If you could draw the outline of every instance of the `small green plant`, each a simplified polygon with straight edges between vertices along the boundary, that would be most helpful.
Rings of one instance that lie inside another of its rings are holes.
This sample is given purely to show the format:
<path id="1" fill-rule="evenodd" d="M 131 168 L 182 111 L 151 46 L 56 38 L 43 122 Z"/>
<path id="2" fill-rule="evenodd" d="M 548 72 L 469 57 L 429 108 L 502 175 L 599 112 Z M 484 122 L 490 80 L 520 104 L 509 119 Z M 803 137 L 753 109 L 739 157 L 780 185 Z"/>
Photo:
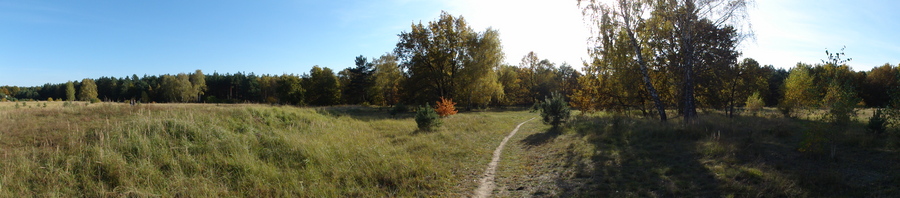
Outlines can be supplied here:
<path id="1" fill-rule="evenodd" d="M 551 125 L 555 128 L 558 127 L 568 121 L 571 115 L 571 111 L 568 104 L 562 96 L 558 93 L 552 93 L 551 97 L 547 98 L 542 102 L 538 103 L 539 110 L 541 111 L 541 116 L 545 124 Z"/>
<path id="2" fill-rule="evenodd" d="M 430 105 L 426 104 L 427 105 L 419 107 L 416 113 L 415 120 L 419 129 L 425 131 L 432 131 L 436 129 L 441 126 L 442 122 L 438 114 Z"/>
<path id="3" fill-rule="evenodd" d="M 15 107 L 16 109 L 20 108 L 20 105 L 17 103 L 15 103 Z"/>
<path id="4" fill-rule="evenodd" d="M 884 116 L 881 109 L 876 109 L 873 115 L 869 120 L 867 125 L 867 129 L 871 132 L 875 134 L 880 134 L 884 133 L 887 129 L 887 120 Z"/>
<path id="5" fill-rule="evenodd" d="M 756 115 L 764 106 L 765 105 L 763 100 L 760 95 L 759 92 L 754 92 L 751 96 L 750 95 L 745 103 L 747 112 L 752 113 L 750 114 Z"/>
<path id="6" fill-rule="evenodd" d="M 47 103 L 43 103 L 43 107 L 46 108 L 47 107 Z"/>
<path id="7" fill-rule="evenodd" d="M 91 98 L 90 101 L 90 103 L 97 103 L 101 101 L 97 98 Z"/>

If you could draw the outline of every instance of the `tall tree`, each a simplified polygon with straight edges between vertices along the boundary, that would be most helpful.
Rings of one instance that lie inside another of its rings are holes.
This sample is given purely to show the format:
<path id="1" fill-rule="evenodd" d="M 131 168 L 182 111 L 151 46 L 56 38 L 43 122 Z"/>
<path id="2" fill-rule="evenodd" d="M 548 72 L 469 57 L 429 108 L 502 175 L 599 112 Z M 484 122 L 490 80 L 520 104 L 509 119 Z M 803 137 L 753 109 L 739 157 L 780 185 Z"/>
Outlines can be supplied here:
<path id="1" fill-rule="evenodd" d="M 410 32 L 403 32 L 399 35 L 400 39 L 394 51 L 401 61 L 401 67 L 405 73 L 406 79 L 404 88 L 406 93 L 406 100 L 415 103 L 423 103 L 436 100 L 441 97 L 451 99 L 461 96 L 465 97 L 460 91 L 471 82 L 485 84 L 495 87 L 494 80 L 489 79 L 494 75 L 491 71 L 502 58 L 499 41 L 496 31 L 489 29 L 482 33 L 474 32 L 462 17 L 455 17 L 443 11 L 437 21 L 429 22 L 427 26 L 420 23 L 412 25 Z M 471 71 L 487 71 L 485 72 L 469 72 Z"/>
<path id="2" fill-rule="evenodd" d="M 501 105 L 525 105 L 534 102 L 533 98 L 531 97 L 530 88 L 526 84 L 530 75 L 530 71 L 527 69 L 510 65 L 501 65 L 498 69 L 498 82 L 502 85 L 504 94 L 501 100 Z"/>
<path id="3" fill-rule="evenodd" d="M 78 96 L 79 100 L 86 101 L 90 101 L 93 99 L 97 99 L 98 94 L 97 90 L 97 86 L 94 80 L 89 78 L 86 78 L 81 81 L 80 91 L 79 89 Z"/>
<path id="4" fill-rule="evenodd" d="M 202 72 L 201 70 L 197 69 L 189 78 L 191 85 L 192 90 L 191 91 L 193 101 L 195 101 L 200 102 L 201 98 L 201 97 L 205 92 L 207 88 L 206 83 L 205 77 L 206 77 Z"/>
<path id="5" fill-rule="evenodd" d="M 745 58 L 742 62 L 731 67 L 724 71 L 725 75 L 723 75 L 720 82 L 725 86 L 723 90 L 723 95 L 728 96 L 725 98 L 726 108 L 726 114 L 730 117 L 734 117 L 735 106 L 746 101 L 746 99 L 754 93 L 758 93 L 764 91 L 768 86 L 765 76 L 765 72 L 758 62 L 750 58 Z"/>
<path id="6" fill-rule="evenodd" d="M 355 58 L 355 63 L 356 67 L 352 68 L 348 68 L 341 72 L 341 77 L 346 78 L 346 82 L 342 82 L 342 89 L 343 87 L 342 95 L 344 98 L 344 102 L 348 104 L 361 104 L 365 102 L 371 102 L 372 97 L 369 91 L 371 88 L 373 83 L 371 78 L 374 68 L 373 63 L 369 62 L 366 57 L 361 55 Z"/>
<path id="7" fill-rule="evenodd" d="M 458 86 L 455 92 L 459 94 L 459 98 L 467 108 L 479 105 L 486 106 L 490 102 L 501 98 L 503 94 L 502 86 L 498 81 L 498 76 L 496 71 L 503 60 L 504 54 L 503 54 L 498 31 L 488 28 L 484 32 L 471 35 L 475 38 L 469 38 L 468 44 L 467 56 L 464 60 L 464 66 L 459 71 Z"/>
<path id="8" fill-rule="evenodd" d="M 400 90 L 401 82 L 403 79 L 403 75 L 397 62 L 397 57 L 392 54 L 388 53 L 373 61 L 375 68 L 373 76 L 374 78 L 374 93 L 377 93 L 375 100 L 375 104 L 386 105 L 396 105 L 400 98 Z"/>
<path id="9" fill-rule="evenodd" d="M 784 86 L 783 99 L 779 105 L 779 108 L 785 116 L 793 116 L 793 112 L 800 108 L 806 108 L 814 106 L 818 103 L 817 98 L 818 93 L 813 83 L 813 77 L 809 74 L 810 66 L 799 62 L 795 67 L 791 69 L 789 75 L 785 81 Z"/>
<path id="10" fill-rule="evenodd" d="M 606 5 L 598 0 L 578 0 L 579 6 L 584 5 L 583 14 L 590 19 L 592 23 L 596 28 L 613 27 L 620 30 L 624 30 L 624 34 L 628 39 L 629 47 L 633 53 L 633 59 L 639 67 L 644 87 L 648 92 L 655 105 L 660 120 L 664 122 L 667 120 L 667 116 L 664 105 L 657 91 L 650 78 L 649 67 L 643 53 L 643 47 L 637 37 L 635 31 L 644 20 L 642 17 L 644 12 L 647 8 L 644 3 L 638 1 L 618 0 L 617 5 L 611 7 Z M 601 46 L 604 44 L 611 44 L 607 42 L 601 42 L 611 40 L 610 36 L 616 36 L 601 29 L 599 34 L 594 35 L 596 41 L 597 49 L 604 50 L 613 46 Z M 602 55 L 602 53 L 591 53 L 597 55 Z"/>
<path id="11" fill-rule="evenodd" d="M 566 63 L 562 63 L 557 71 L 557 75 L 560 89 L 564 97 L 569 98 L 574 94 L 576 90 L 579 90 L 580 88 L 578 80 L 581 76 L 581 73 L 573 68 L 572 66 Z M 569 102 L 572 99 L 568 99 Z"/>
<path id="12" fill-rule="evenodd" d="M 862 96 L 867 106 L 874 107 L 886 107 L 890 102 L 892 92 L 900 91 L 900 90 L 891 90 L 900 87 L 900 83 L 897 78 L 900 73 L 900 69 L 887 63 L 881 66 L 873 68 L 866 76 L 865 82 L 862 91 L 863 92 Z"/>
<path id="13" fill-rule="evenodd" d="M 66 84 L 66 101 L 74 101 L 76 98 L 76 91 L 74 85 L 75 84 L 71 81 L 68 81 Z"/>
<path id="14" fill-rule="evenodd" d="M 777 106 L 783 98 L 783 85 L 785 80 L 788 76 L 789 72 L 783 68 L 776 68 L 772 65 L 768 65 L 764 67 L 767 73 L 767 80 L 768 88 L 764 95 L 764 99 L 766 106 Z"/>
<path id="15" fill-rule="evenodd" d="M 320 67 L 316 65 L 310 71 L 308 79 L 307 78 L 305 87 L 309 88 L 305 95 L 306 95 L 308 104 L 323 106 L 339 104 L 341 96 L 338 78 L 330 68 L 324 67 Z"/>
<path id="16" fill-rule="evenodd" d="M 303 98 L 306 90 L 302 86 L 302 79 L 298 76 L 285 74 L 280 76 L 277 80 L 277 91 L 279 98 L 280 103 L 284 104 L 288 104 L 299 105 L 304 103 Z"/>

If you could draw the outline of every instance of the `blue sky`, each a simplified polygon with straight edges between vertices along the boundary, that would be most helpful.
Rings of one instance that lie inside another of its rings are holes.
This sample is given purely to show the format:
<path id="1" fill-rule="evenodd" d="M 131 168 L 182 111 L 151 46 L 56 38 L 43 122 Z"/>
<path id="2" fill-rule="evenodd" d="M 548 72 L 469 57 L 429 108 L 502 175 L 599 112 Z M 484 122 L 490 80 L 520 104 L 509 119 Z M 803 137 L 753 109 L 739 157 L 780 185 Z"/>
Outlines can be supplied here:
<path id="1" fill-rule="evenodd" d="M 352 0 L 309 1 L 16 1 L 0 1 L 0 85 L 32 86 L 105 76 L 155 75 L 181 73 L 201 69 L 206 73 L 253 72 L 259 74 L 306 73 L 314 64 L 338 70 L 353 66 L 354 57 L 361 55 L 372 58 L 393 50 L 399 32 L 408 31 L 410 23 L 431 21 L 438 17 L 441 10 L 463 16 L 478 31 L 491 26 L 500 31 L 507 63 L 516 64 L 528 51 L 535 51 L 539 57 L 579 66 L 586 53 L 588 34 L 574 0 L 388 0 L 374 1 Z M 789 67 L 800 61 L 817 64 L 824 56 L 824 48 L 835 49 L 847 45 L 846 54 L 854 59 L 850 63 L 856 70 L 868 70 L 875 65 L 900 63 L 900 40 L 897 36 L 900 3 L 893 1 L 816 1 L 808 0 L 774 1 L 759 1 L 750 14 L 756 36 L 755 41 L 744 42 L 744 55 L 780 67 Z"/>

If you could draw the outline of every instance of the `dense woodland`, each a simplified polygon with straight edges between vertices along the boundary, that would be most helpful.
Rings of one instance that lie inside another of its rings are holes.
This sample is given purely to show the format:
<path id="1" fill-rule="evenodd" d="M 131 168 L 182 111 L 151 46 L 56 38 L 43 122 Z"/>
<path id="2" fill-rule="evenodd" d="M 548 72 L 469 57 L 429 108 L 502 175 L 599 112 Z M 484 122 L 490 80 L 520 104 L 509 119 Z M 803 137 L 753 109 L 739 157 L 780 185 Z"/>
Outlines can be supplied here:
<path id="1" fill-rule="evenodd" d="M 308 73 L 279 75 L 246 73 L 206 74 L 199 70 L 189 73 L 119 77 L 105 77 L 32 87 L 0 86 L 0 100 L 9 101 L 27 100 L 106 101 L 233 103 L 260 103 L 319 106 L 348 104 L 359 105 L 432 104 L 441 97 L 450 98 L 466 109 L 514 105 L 527 106 L 556 92 L 563 94 L 573 107 L 585 111 L 634 111 L 663 120 L 672 112 L 689 119 L 699 109 L 718 109 L 732 115 L 739 107 L 752 106 L 778 107 L 788 116 L 801 109 L 848 107 L 888 107 L 900 102 L 898 66 L 888 64 L 865 71 L 852 70 L 842 52 L 824 52 L 822 63 L 799 63 L 788 70 L 769 65 L 762 65 L 749 57 L 739 61 L 740 53 L 737 47 L 747 36 L 736 27 L 741 21 L 734 18 L 744 5 L 736 4 L 729 8 L 695 4 L 691 1 L 661 1 L 655 4 L 644 4 L 626 1 L 611 6 L 591 1 L 579 1 L 586 19 L 592 23 L 595 34 L 591 41 L 591 59 L 584 62 L 581 71 L 566 63 L 555 63 L 532 52 L 524 55 L 516 66 L 506 64 L 498 31 L 490 28 L 481 31 L 473 30 L 462 17 L 444 13 L 435 21 L 411 24 L 410 30 L 401 32 L 395 50 L 375 58 L 355 57 L 355 65 L 338 71 L 315 65 Z M 723 9 L 732 14 L 709 16 L 700 13 L 720 12 L 712 9 Z"/>

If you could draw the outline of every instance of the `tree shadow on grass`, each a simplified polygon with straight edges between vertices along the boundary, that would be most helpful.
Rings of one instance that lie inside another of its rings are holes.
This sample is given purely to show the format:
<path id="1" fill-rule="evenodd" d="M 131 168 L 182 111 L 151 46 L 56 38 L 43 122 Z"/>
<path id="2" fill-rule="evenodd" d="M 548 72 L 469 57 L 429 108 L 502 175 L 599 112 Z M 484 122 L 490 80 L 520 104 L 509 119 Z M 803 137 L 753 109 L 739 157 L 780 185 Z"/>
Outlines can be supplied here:
<path id="1" fill-rule="evenodd" d="M 867 147 L 853 139 L 867 134 L 849 131 L 840 141 L 837 160 L 830 159 L 827 154 L 817 154 L 803 153 L 797 150 L 806 131 L 832 130 L 827 123 L 786 119 L 747 118 L 731 119 L 713 116 L 697 125 L 685 127 L 679 123 L 664 124 L 652 120 L 609 117 L 594 117 L 583 120 L 574 127 L 576 138 L 587 140 L 585 145 L 571 145 L 560 156 L 561 165 L 571 173 L 561 174 L 555 179 L 560 197 L 710 197 L 733 196 L 812 197 L 879 197 L 895 195 L 900 189 L 896 187 L 900 172 L 897 164 L 884 162 L 900 160 L 896 151 Z"/>
<path id="2" fill-rule="evenodd" d="M 413 112 L 402 112 L 392 115 L 390 112 L 390 107 L 374 107 L 351 105 L 344 105 L 340 106 L 317 107 L 316 112 L 322 115 L 336 117 L 347 116 L 354 119 L 364 121 L 369 121 L 389 119 L 404 119 L 413 118 L 416 114 Z"/>
<path id="3" fill-rule="evenodd" d="M 560 127 L 552 127 L 545 132 L 532 134 L 521 140 L 522 143 L 528 146 L 539 146 L 544 144 L 550 142 L 557 137 L 562 134 L 562 128 Z"/>
<path id="4" fill-rule="evenodd" d="M 570 147 L 563 157 L 562 166 L 571 167 L 569 174 L 561 174 L 555 182 L 560 191 L 558 195 L 562 197 L 720 197 L 719 184 L 714 174 L 697 160 L 701 158 L 693 150 L 692 141 L 681 138 L 692 138 L 670 135 L 676 131 L 669 125 L 652 121 L 604 117 L 582 122 L 582 126 L 573 127 L 576 133 L 586 139 L 591 152 L 585 153 L 585 148 Z"/>

